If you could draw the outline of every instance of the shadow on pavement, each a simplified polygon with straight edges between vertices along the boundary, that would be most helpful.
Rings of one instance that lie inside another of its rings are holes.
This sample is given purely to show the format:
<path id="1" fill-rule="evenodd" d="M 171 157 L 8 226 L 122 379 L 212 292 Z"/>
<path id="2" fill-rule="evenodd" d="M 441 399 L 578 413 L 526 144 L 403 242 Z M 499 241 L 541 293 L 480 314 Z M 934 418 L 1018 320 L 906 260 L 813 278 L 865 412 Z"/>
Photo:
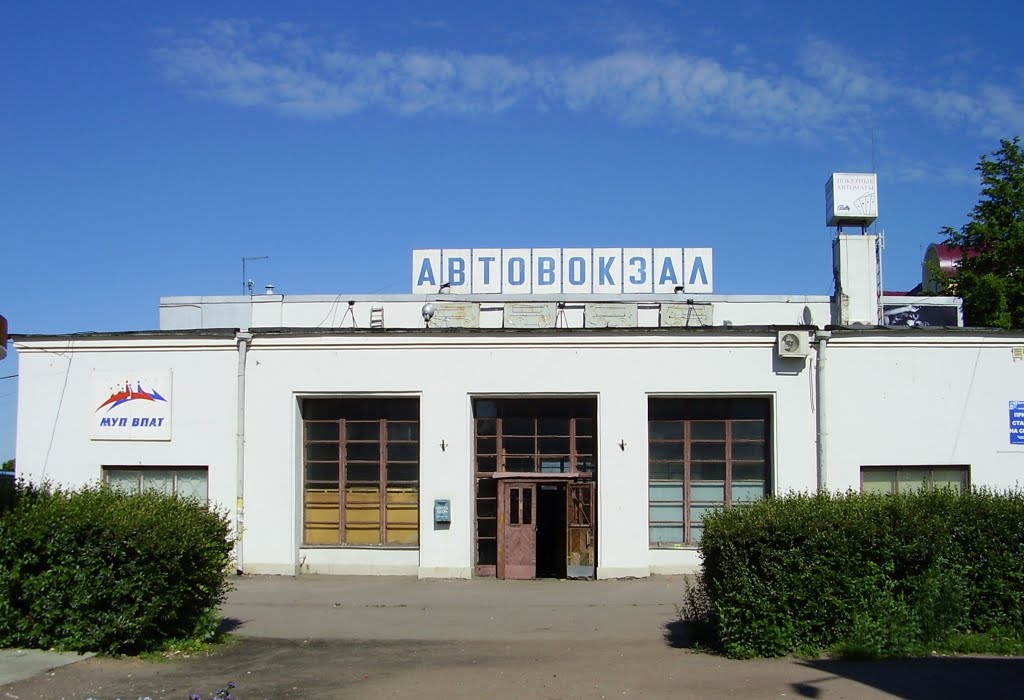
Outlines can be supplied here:
<path id="1" fill-rule="evenodd" d="M 676 619 L 665 624 L 663 636 L 665 641 L 670 647 L 678 649 L 689 649 L 699 645 L 706 650 L 710 645 L 710 636 L 706 624 L 682 619 Z"/>
<path id="2" fill-rule="evenodd" d="M 218 627 L 218 633 L 225 634 L 235 631 L 244 625 L 243 621 L 233 617 L 223 617 Z"/>
<path id="3" fill-rule="evenodd" d="M 870 661 L 815 660 L 799 662 L 804 666 L 823 672 L 823 677 L 791 685 L 797 696 L 808 698 L 822 698 L 834 696 L 830 691 L 830 683 L 841 678 L 851 680 L 897 697 L 912 700 L 961 697 L 992 698 L 1020 698 L 1024 692 L 1024 659 L 995 657 L 934 657 L 930 658 Z"/>

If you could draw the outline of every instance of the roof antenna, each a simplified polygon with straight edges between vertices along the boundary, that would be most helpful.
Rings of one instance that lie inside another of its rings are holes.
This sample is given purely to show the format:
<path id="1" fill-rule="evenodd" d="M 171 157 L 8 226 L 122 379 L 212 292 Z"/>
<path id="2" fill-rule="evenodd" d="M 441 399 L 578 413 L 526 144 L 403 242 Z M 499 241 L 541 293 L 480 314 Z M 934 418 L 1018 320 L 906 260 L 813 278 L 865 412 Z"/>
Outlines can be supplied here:
<path id="1" fill-rule="evenodd" d="M 871 171 L 876 177 L 876 183 L 877 181 L 877 173 L 876 150 L 876 135 L 875 128 L 872 126 L 871 133 Z M 877 219 L 871 223 L 872 233 L 877 231 L 876 225 Z"/>
<path id="2" fill-rule="evenodd" d="M 243 295 L 248 294 L 252 295 L 253 291 L 253 281 L 247 278 L 246 270 L 248 261 L 264 260 L 269 258 L 269 256 L 241 256 L 242 274 Z"/>

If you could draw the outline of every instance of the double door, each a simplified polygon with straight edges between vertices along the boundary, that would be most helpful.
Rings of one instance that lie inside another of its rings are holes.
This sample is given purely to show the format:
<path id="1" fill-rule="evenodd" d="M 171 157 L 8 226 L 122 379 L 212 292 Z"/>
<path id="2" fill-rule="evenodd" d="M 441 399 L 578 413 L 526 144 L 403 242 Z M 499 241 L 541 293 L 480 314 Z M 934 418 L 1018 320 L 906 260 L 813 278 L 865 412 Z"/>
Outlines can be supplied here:
<path id="1" fill-rule="evenodd" d="M 570 578 L 594 578 L 595 572 L 596 531 L 594 520 L 594 482 L 545 482 L 517 481 L 502 481 L 499 487 L 497 577 L 505 579 L 532 579 L 538 576 L 538 551 L 548 563 L 553 557 L 560 560 L 564 555 L 564 569 L 558 560 L 555 575 Z"/>

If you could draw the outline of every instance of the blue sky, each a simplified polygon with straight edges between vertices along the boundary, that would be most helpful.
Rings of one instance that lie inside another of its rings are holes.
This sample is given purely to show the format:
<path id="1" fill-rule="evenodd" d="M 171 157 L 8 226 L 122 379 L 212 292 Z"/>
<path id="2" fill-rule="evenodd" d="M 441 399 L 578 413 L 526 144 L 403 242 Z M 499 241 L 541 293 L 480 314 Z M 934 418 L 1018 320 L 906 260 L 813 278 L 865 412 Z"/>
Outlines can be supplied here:
<path id="1" fill-rule="evenodd" d="M 707 246 L 715 250 L 715 292 L 741 294 L 827 294 L 831 291 L 830 236 L 824 225 L 824 185 L 830 173 L 871 170 L 874 132 L 887 289 L 910 289 L 919 279 L 922 252 L 944 225 L 961 226 L 978 196 L 975 161 L 1003 138 L 1024 132 L 1024 51 L 1018 42 L 1024 4 L 913 3 L 663 2 L 236 2 L 7 2 L 0 6 L 0 260 L 0 310 L 17 334 L 155 328 L 159 296 L 239 293 L 241 256 L 271 256 L 249 267 L 258 287 L 271 282 L 283 293 L 409 292 L 411 249 L 444 247 Z M 0 460 L 14 455 L 16 380 L 0 380 Z M 18 371 L 14 353 L 0 365 L 0 377 Z"/>

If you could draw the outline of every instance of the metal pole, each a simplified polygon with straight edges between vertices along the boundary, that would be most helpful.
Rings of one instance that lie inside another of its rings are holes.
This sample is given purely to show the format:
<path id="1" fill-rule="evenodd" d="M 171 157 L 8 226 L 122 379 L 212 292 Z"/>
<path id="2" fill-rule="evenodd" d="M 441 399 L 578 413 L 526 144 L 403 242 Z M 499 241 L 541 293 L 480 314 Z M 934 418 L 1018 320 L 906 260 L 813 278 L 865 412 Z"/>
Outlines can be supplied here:
<path id="1" fill-rule="evenodd" d="M 236 494 L 235 517 L 235 551 L 236 569 L 239 574 L 243 572 L 244 507 L 244 474 L 245 440 L 245 377 L 247 350 L 253 336 L 247 332 L 240 332 L 235 336 L 238 344 L 237 387 L 237 418 L 236 441 Z"/>
<path id="2" fill-rule="evenodd" d="M 826 413 L 827 396 L 826 391 L 826 360 L 828 340 L 831 336 L 830 331 L 818 331 L 815 336 L 817 351 L 815 367 L 816 375 L 817 397 L 816 425 L 817 431 L 817 470 L 816 474 L 817 492 L 822 494 L 827 488 L 828 446 L 828 427 Z"/>
<path id="3" fill-rule="evenodd" d="M 243 296 L 248 292 L 247 280 L 247 261 L 264 260 L 269 258 L 269 256 L 244 256 L 241 258 L 242 266 L 242 280 Z"/>

